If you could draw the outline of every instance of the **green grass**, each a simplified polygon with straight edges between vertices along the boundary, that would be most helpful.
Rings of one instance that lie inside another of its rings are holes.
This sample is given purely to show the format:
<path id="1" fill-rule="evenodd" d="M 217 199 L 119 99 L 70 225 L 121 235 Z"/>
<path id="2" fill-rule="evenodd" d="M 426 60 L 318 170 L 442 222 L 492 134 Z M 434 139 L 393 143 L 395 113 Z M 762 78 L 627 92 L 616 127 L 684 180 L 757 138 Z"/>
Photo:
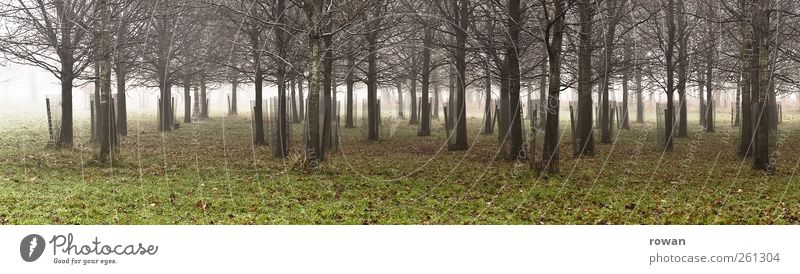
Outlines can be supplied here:
<path id="1" fill-rule="evenodd" d="M 539 174 L 531 171 L 527 162 L 508 161 L 498 154 L 498 137 L 478 134 L 480 119 L 470 118 L 469 142 L 474 144 L 468 152 L 450 152 L 441 147 L 445 139 L 440 120 L 434 123 L 434 137 L 415 137 L 416 128 L 402 121 L 390 139 L 391 121 L 384 122 L 383 142 L 364 142 L 361 129 L 342 129 L 342 150 L 317 169 L 304 169 L 300 155 L 300 127 L 295 125 L 291 158 L 284 160 L 272 159 L 270 147 L 252 148 L 249 118 L 217 117 L 164 134 L 158 133 L 152 116 L 132 116 L 129 137 L 122 138 L 118 157 L 109 165 L 98 163 L 88 139 L 87 120 L 78 121 L 75 149 L 63 150 L 46 149 L 46 131 L 41 121 L 4 121 L 0 135 L 0 222 L 4 224 L 774 224 L 797 224 L 800 217 L 800 191 L 794 174 L 800 146 L 797 136 L 798 122 L 784 122 L 777 172 L 768 176 L 750 169 L 750 164 L 735 155 L 739 132 L 721 120 L 717 134 L 698 133 L 693 123 L 689 138 L 676 139 L 674 152 L 665 154 L 656 146 L 653 125 L 635 125 L 631 131 L 622 131 L 614 145 L 598 145 L 595 157 L 574 160 L 568 138 L 563 139 L 560 174 Z"/>

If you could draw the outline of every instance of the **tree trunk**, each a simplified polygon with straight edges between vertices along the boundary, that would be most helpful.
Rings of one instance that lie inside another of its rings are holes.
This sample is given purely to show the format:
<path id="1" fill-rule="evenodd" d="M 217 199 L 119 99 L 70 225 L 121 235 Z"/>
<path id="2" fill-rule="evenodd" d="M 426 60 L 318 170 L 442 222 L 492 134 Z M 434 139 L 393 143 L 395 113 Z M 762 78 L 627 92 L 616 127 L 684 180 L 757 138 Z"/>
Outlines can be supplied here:
<path id="1" fill-rule="evenodd" d="M 469 0 L 452 0 L 456 22 L 458 27 L 455 28 L 456 37 L 455 52 L 456 68 L 458 76 L 456 86 L 455 114 L 458 117 L 453 117 L 455 120 L 455 143 L 448 148 L 453 151 L 460 150 L 466 150 L 468 147 L 467 134 L 466 103 L 465 99 L 466 81 L 466 51 L 465 51 L 467 36 L 467 31 L 470 21 L 469 14 Z"/>
<path id="2" fill-rule="evenodd" d="M 379 140 L 379 128 L 377 98 L 377 55 L 376 51 L 377 45 L 377 32 L 372 32 L 367 35 L 368 48 L 367 50 L 368 54 L 367 59 L 368 63 L 367 80 L 367 102 L 368 124 L 368 140 L 376 141 Z"/>
<path id="3" fill-rule="evenodd" d="M 600 87 L 601 91 L 601 115 L 600 119 L 601 123 L 601 143 L 606 144 L 611 143 L 612 125 L 610 120 L 609 91 L 611 83 L 610 83 L 613 71 L 612 64 L 615 46 L 614 43 L 617 25 L 620 19 L 620 13 L 618 9 L 620 5 L 617 0 L 606 0 L 606 12 L 609 14 L 607 22 L 607 27 L 604 39 L 604 47 L 601 71 L 601 80 L 602 82 Z"/>
<path id="4" fill-rule="evenodd" d="M 680 13 L 677 19 L 678 21 L 678 28 L 680 32 L 678 46 L 678 84 L 677 91 L 679 96 L 680 108 L 680 115 L 678 137 L 688 137 L 688 131 L 686 89 L 688 74 L 689 59 L 688 54 L 688 49 L 689 31 L 686 20 L 686 10 L 683 0 L 678 0 L 678 12 Z"/>
<path id="5" fill-rule="evenodd" d="M 416 92 L 417 90 L 417 81 L 416 76 L 410 80 L 410 97 L 411 111 L 410 124 L 412 125 L 416 125 L 419 123 L 418 112 L 418 105 Z"/>
<path id="6" fill-rule="evenodd" d="M 671 152 L 673 148 L 673 137 L 672 139 L 674 128 L 674 107 L 675 79 L 674 72 L 675 74 L 674 50 L 676 42 L 675 38 L 676 27 L 674 13 L 674 0 L 668 0 L 668 6 L 666 10 L 667 30 L 668 31 L 667 44 L 665 55 L 667 70 L 667 107 L 665 117 L 665 128 L 664 132 L 665 136 L 665 151 Z"/>
<path id="7" fill-rule="evenodd" d="M 116 102 L 116 126 L 118 134 L 122 136 L 127 136 L 128 132 L 127 113 L 126 83 L 127 73 L 127 69 L 124 64 L 117 64 L 117 68 L 115 72 L 116 78 L 116 84 L 117 94 L 115 104 Z"/>
<path id="8" fill-rule="evenodd" d="M 751 60 L 754 48 L 753 39 L 752 18 L 750 18 L 751 8 L 750 4 L 744 0 L 740 0 L 739 4 L 742 11 L 743 22 L 740 26 L 742 30 L 742 44 L 741 55 L 742 77 L 741 100 L 741 131 L 739 153 L 740 157 L 748 157 L 752 154 L 750 150 L 753 140 L 752 122 L 751 89 L 751 85 L 758 85 L 752 81 L 751 72 Z"/>
<path id="9" fill-rule="evenodd" d="M 752 82 L 751 86 L 752 90 L 751 95 L 755 99 L 754 106 L 756 113 L 754 113 L 755 132 L 753 152 L 753 169 L 762 170 L 771 172 L 774 168 L 770 162 L 769 155 L 769 123 L 768 114 L 771 109 L 767 106 L 770 81 L 769 60 L 769 47 L 770 17 L 769 4 L 768 0 L 756 0 L 752 14 L 753 36 L 753 54 L 751 60 L 751 66 L 753 69 L 751 76 Z"/>
<path id="10" fill-rule="evenodd" d="M 412 58 L 410 86 L 409 88 L 410 96 L 411 110 L 411 114 L 409 124 L 413 125 L 417 125 L 418 123 L 417 97 L 416 93 L 417 89 L 417 77 L 418 73 L 417 68 L 417 62 L 416 55 L 413 55 Z"/>
<path id="11" fill-rule="evenodd" d="M 309 164 L 313 167 L 318 165 L 321 160 L 319 153 L 321 152 L 320 127 L 320 94 L 324 88 L 323 77 L 324 79 L 323 56 L 324 52 L 322 37 L 323 33 L 322 22 L 324 20 L 322 15 L 323 9 L 323 0 L 313 0 L 306 9 L 306 13 L 310 26 L 308 33 L 309 61 L 309 83 L 308 106 L 308 136 L 305 153 Z"/>
<path id="12" fill-rule="evenodd" d="M 578 61 L 578 80 L 577 139 L 578 144 L 572 144 L 580 147 L 576 156 L 586 155 L 590 156 L 594 155 L 593 125 L 593 121 L 592 117 L 593 113 L 592 90 L 592 67 L 591 62 L 593 45 L 592 44 L 592 19 L 594 12 L 592 5 L 588 0 L 581 0 L 578 4 L 580 25 Z"/>
<path id="13" fill-rule="evenodd" d="M 111 131 L 114 129 L 112 117 L 111 98 L 111 44 L 109 31 L 110 27 L 110 14 L 109 0 L 101 0 L 100 5 L 100 14 L 101 19 L 100 26 L 100 55 L 99 66 L 100 70 L 98 82 L 100 85 L 100 99 L 97 118 L 98 126 L 98 134 L 100 145 L 100 153 L 99 157 L 102 162 L 108 161 L 111 155 L 114 137 L 117 132 Z"/>
<path id="14" fill-rule="evenodd" d="M 327 149 L 331 143 L 332 97 L 332 91 L 334 82 L 333 77 L 333 59 L 332 38 L 331 34 L 323 36 L 324 50 L 324 73 L 323 82 L 324 80 L 322 115 L 322 144 L 320 147 L 320 154 L 319 156 L 321 161 L 325 161 L 327 156 Z M 325 33 L 330 32 L 326 30 Z"/>
<path id="15" fill-rule="evenodd" d="M 520 54 L 517 50 L 519 47 L 519 40 L 521 16 L 520 0 L 509 0 L 509 14 L 508 23 L 510 42 L 506 48 L 506 59 L 509 87 L 509 99 L 511 115 L 510 126 L 511 143 L 508 152 L 509 159 L 519 159 L 522 154 L 523 139 L 522 128 L 522 119 L 521 115 L 522 105 L 520 98 L 521 86 L 520 78 L 519 55 Z"/>
<path id="16" fill-rule="evenodd" d="M 304 80 L 302 75 L 298 75 L 296 82 L 297 82 L 298 101 L 299 105 L 299 118 L 301 121 L 305 119 L 306 112 L 305 108 L 306 104 L 306 102 L 303 96 L 303 84 Z"/>
<path id="17" fill-rule="evenodd" d="M 716 15 L 712 1 L 706 3 L 708 10 L 707 31 L 708 41 L 706 55 L 706 63 L 704 80 L 706 92 L 706 103 L 704 108 L 705 110 L 703 114 L 703 121 L 705 132 L 715 132 L 714 110 L 713 91 L 713 67 L 715 64 L 716 46 L 716 30 L 715 26 L 716 22 Z M 700 97 L 704 96 L 701 92 Z"/>
<path id="18" fill-rule="evenodd" d="M 640 70 L 637 52 L 638 52 L 638 43 L 635 43 L 633 52 L 634 58 L 634 64 L 633 68 L 634 70 L 636 101 L 636 123 L 644 123 L 644 106 L 643 97 L 642 74 Z M 633 38 L 638 40 L 638 37 Z"/>
<path id="19" fill-rule="evenodd" d="M 261 58 L 259 37 L 258 33 L 253 33 L 250 35 L 251 41 L 251 53 L 254 64 L 254 75 L 255 95 L 253 115 L 254 119 L 254 145 L 259 146 L 267 145 L 265 138 L 264 132 L 263 109 L 263 74 L 261 66 Z"/>
<path id="20" fill-rule="evenodd" d="M 205 75 L 201 75 L 200 84 L 200 103 L 201 109 L 200 116 L 205 119 L 209 118 L 209 113 L 207 97 L 207 90 L 206 79 Z"/>
<path id="21" fill-rule="evenodd" d="M 239 81 L 237 76 L 234 76 L 233 80 L 231 82 L 231 89 L 230 106 L 230 110 L 229 115 L 233 116 L 238 115 L 237 98 L 237 93 Z"/>
<path id="22" fill-rule="evenodd" d="M 286 81 L 287 74 L 286 69 L 286 64 L 280 60 L 276 62 L 277 72 L 276 77 L 278 92 L 278 106 L 276 118 L 276 136 L 275 145 L 273 148 L 273 157 L 281 159 L 287 157 L 289 153 L 288 130 L 287 100 Z M 275 0 L 274 15 L 279 26 L 274 27 L 275 37 L 275 44 L 278 55 L 281 59 L 286 59 L 286 33 L 282 26 L 284 21 L 285 3 L 286 0 Z"/>
<path id="23" fill-rule="evenodd" d="M 628 107 L 629 91 L 629 87 L 630 67 L 626 66 L 622 72 L 622 108 L 620 111 L 620 119 L 621 129 L 630 130 L 630 123 Z M 624 53 L 626 57 L 631 56 L 632 54 L 632 49 L 630 45 L 626 43 Z"/>
<path id="24" fill-rule="evenodd" d="M 492 76 L 490 68 L 488 64 L 485 67 L 485 72 L 486 84 L 485 88 L 484 117 L 484 127 L 482 133 L 485 134 L 493 134 L 493 126 L 492 122 L 494 118 L 493 119 L 492 112 L 492 88 L 491 90 L 492 82 Z"/>
<path id="25" fill-rule="evenodd" d="M 353 106 L 354 108 L 354 83 L 353 70 L 355 70 L 355 61 L 354 57 L 349 57 L 347 61 L 348 63 L 347 69 L 348 71 L 345 79 L 346 85 L 346 111 L 345 128 L 355 128 Z"/>
<path id="26" fill-rule="evenodd" d="M 543 168 L 550 172 L 558 172 L 559 166 L 559 97 L 561 86 L 561 52 L 564 28 L 565 28 L 564 15 L 565 11 L 565 0 L 555 0 L 553 3 L 556 17 L 552 28 L 552 37 L 547 41 L 548 65 L 549 69 L 548 80 L 549 85 L 548 90 L 546 124 L 542 157 Z"/>
<path id="27" fill-rule="evenodd" d="M 400 119 L 404 119 L 404 111 L 403 113 L 404 105 L 403 99 L 402 84 L 402 80 L 398 80 L 395 84 L 398 98 L 397 103 L 397 112 L 398 116 Z"/>
<path id="28" fill-rule="evenodd" d="M 441 103 L 440 93 L 439 88 L 439 84 L 437 78 L 437 74 L 434 70 L 431 74 L 433 89 L 434 93 L 433 98 L 434 102 L 433 103 L 433 110 L 432 115 L 433 119 L 438 120 L 440 119 L 439 112 L 439 106 Z"/>
<path id="29" fill-rule="evenodd" d="M 183 85 L 184 91 L 184 123 L 191 123 L 192 121 L 191 117 L 192 113 L 191 114 L 192 103 L 191 98 L 192 100 L 191 93 L 191 84 L 190 79 L 187 75 L 187 77 L 184 77 L 184 81 Z"/>
<path id="30" fill-rule="evenodd" d="M 431 62 L 431 52 L 430 48 L 433 40 L 433 28 L 427 26 L 425 29 L 424 39 L 422 73 L 422 94 L 421 103 L 422 111 L 421 124 L 418 132 L 418 136 L 431 136 L 431 129 L 430 125 L 431 121 L 431 111 L 429 99 L 430 92 Z"/>

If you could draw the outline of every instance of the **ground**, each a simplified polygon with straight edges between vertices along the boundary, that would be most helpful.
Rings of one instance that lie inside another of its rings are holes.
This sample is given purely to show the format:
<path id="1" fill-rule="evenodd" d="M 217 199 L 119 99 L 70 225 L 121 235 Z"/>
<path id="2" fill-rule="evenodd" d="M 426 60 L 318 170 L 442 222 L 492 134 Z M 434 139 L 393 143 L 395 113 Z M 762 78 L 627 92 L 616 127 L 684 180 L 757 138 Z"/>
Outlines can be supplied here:
<path id="1" fill-rule="evenodd" d="M 434 136 L 421 138 L 407 121 L 384 120 L 383 142 L 364 141 L 362 129 L 342 129 L 342 149 L 317 169 L 304 169 L 300 143 L 302 127 L 294 125 L 293 155 L 287 160 L 275 160 L 269 147 L 252 147 L 249 117 L 217 117 L 184 126 L 171 133 L 158 133 L 154 116 L 131 115 L 130 136 L 121 138 L 119 154 L 110 165 L 97 163 L 88 136 L 88 120 L 77 120 L 76 148 L 58 150 L 47 147 L 46 124 L 39 119 L 12 120 L 8 115 L 0 127 L 0 223 L 5 224 L 774 224 L 798 224 L 800 217 L 800 192 L 795 175 L 800 146 L 797 130 L 800 126 L 789 114 L 778 135 L 774 156 L 778 170 L 769 175 L 750 169 L 750 162 L 735 156 L 739 131 L 722 120 L 717 133 L 705 134 L 692 122 L 689 138 L 676 139 L 674 152 L 664 153 L 656 144 L 654 124 L 634 124 L 631 131 L 621 131 L 613 144 L 598 144 L 596 156 L 578 159 L 572 158 L 569 138 L 565 138 L 561 151 L 560 174 L 541 174 L 531 171 L 528 161 L 508 160 L 499 155 L 497 135 L 479 135 L 480 118 L 469 118 L 471 150 L 450 153 L 443 145 L 445 138 L 441 121 L 434 121 Z M 564 120 L 561 126 L 569 136 L 569 122 Z"/>

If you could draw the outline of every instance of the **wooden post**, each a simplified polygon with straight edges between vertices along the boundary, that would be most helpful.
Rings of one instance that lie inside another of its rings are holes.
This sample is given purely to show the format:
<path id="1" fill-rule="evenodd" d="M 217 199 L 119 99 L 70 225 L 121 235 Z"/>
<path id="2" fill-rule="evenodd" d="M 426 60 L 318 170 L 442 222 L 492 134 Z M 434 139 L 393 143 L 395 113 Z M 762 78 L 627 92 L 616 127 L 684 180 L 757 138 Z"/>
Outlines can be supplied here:
<path id="1" fill-rule="evenodd" d="M 50 103 L 50 99 L 46 97 L 46 106 L 48 125 L 49 143 L 51 144 L 55 144 L 55 141 L 53 131 L 52 120 Z"/>

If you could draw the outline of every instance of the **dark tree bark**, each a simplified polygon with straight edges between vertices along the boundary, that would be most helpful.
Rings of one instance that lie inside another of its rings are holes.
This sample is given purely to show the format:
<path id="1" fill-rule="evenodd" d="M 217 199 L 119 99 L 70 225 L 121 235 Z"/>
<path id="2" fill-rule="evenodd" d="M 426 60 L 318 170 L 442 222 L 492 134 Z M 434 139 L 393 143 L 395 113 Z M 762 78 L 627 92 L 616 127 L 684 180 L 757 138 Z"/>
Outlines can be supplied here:
<path id="1" fill-rule="evenodd" d="M 467 134 L 466 103 L 465 99 L 466 83 L 466 49 L 467 32 L 470 22 L 469 12 L 470 8 L 470 0 L 450 0 L 454 9 L 454 25 L 459 27 L 455 28 L 456 39 L 455 48 L 455 59 L 457 74 L 455 96 L 456 94 L 455 109 L 455 114 L 458 117 L 453 117 L 455 124 L 455 143 L 449 146 L 449 150 L 466 150 L 468 147 Z"/>
<path id="2" fill-rule="evenodd" d="M 289 108 L 291 108 L 292 118 L 292 120 L 291 118 L 293 124 L 299 124 L 300 120 L 298 114 L 297 105 L 296 88 L 295 77 L 290 77 L 288 84 L 290 91 L 290 104 Z"/>
<path id="3" fill-rule="evenodd" d="M 769 151 L 769 116 L 770 108 L 768 104 L 770 80 L 769 50 L 770 16 L 770 2 L 767 0 L 755 0 L 752 13 L 753 45 L 753 53 L 751 57 L 751 65 L 752 69 L 751 78 L 751 95 L 754 100 L 754 122 L 753 161 L 752 168 L 771 172 L 774 168 L 770 162 Z"/>
<path id="4" fill-rule="evenodd" d="M 492 80 L 492 74 L 488 62 L 485 68 L 485 76 L 486 80 L 484 104 L 484 125 L 482 133 L 485 134 L 493 134 L 493 126 L 492 122 L 494 118 L 492 115 Z"/>
<path id="5" fill-rule="evenodd" d="M 615 47 L 614 42 L 616 34 L 616 29 L 618 24 L 621 19 L 622 9 L 625 5 L 617 0 L 606 0 L 606 12 L 609 14 L 605 31 L 603 57 L 601 67 L 601 73 L 600 78 L 602 82 L 600 87 L 601 91 L 601 115 L 600 119 L 601 123 L 601 143 L 606 144 L 611 143 L 612 126 L 610 121 L 609 96 L 610 83 L 613 72 L 612 64 Z"/>
<path id="6" fill-rule="evenodd" d="M 520 98 L 521 85 L 520 81 L 519 52 L 518 53 L 519 46 L 520 24 L 522 15 L 520 7 L 520 0 L 509 0 L 509 7 L 508 30 L 510 41 L 506 48 L 506 62 L 508 75 L 509 89 L 509 99 L 511 115 L 510 130 L 511 143 L 508 151 L 510 159 L 518 159 L 522 154 L 523 139 L 522 128 L 522 120 L 521 113 L 522 105 Z"/>
<path id="7" fill-rule="evenodd" d="M 350 56 L 347 60 L 347 74 L 345 78 L 346 88 L 346 109 L 345 128 L 355 128 L 353 106 L 354 108 L 354 78 L 353 74 L 355 69 L 355 58 Z"/>
<path id="8" fill-rule="evenodd" d="M 552 30 L 545 31 L 545 39 L 547 48 L 549 72 L 548 77 L 548 83 L 547 112 L 545 132 L 542 157 L 543 169 L 549 172 L 558 172 L 559 168 L 559 97 L 561 86 L 561 52 L 563 36 L 565 26 L 566 0 L 556 0 L 553 2 L 554 8 L 554 17 L 551 26 Z"/>
<path id="9" fill-rule="evenodd" d="M 278 91 L 278 108 L 276 118 L 276 136 L 275 145 L 273 148 L 273 156 L 281 159 L 287 157 L 289 153 L 288 132 L 287 101 L 286 82 L 287 73 L 286 64 L 282 61 L 286 59 L 286 52 L 287 34 L 282 25 L 284 25 L 285 7 L 285 0 L 276 0 L 274 6 L 273 13 L 277 26 L 273 28 L 275 37 L 275 45 L 279 59 L 275 60 L 277 70 L 276 75 L 276 79 Z"/>
<path id="10" fill-rule="evenodd" d="M 122 136 L 127 136 L 128 132 L 127 113 L 126 83 L 127 73 L 127 69 L 125 64 L 117 63 L 115 65 L 116 86 L 117 94 L 115 104 L 116 102 L 116 123 L 117 133 Z"/>
<path id="11" fill-rule="evenodd" d="M 409 123 L 412 125 L 418 125 L 417 95 L 417 75 L 419 74 L 418 69 L 417 59 L 416 55 L 412 55 L 411 70 L 410 77 L 410 88 L 409 86 L 411 109 L 411 114 Z"/>
<path id="12" fill-rule="evenodd" d="M 422 66 L 422 96 L 421 100 L 422 110 L 421 124 L 418 132 L 418 136 L 431 136 L 431 129 L 430 125 L 431 121 L 431 111 L 429 99 L 430 94 L 429 89 L 430 91 L 431 63 L 431 48 L 433 41 L 434 30 L 430 27 L 425 28 Z"/>
<path id="13" fill-rule="evenodd" d="M 621 129 L 628 130 L 630 129 L 630 123 L 628 107 L 629 99 L 629 86 L 630 68 L 631 67 L 627 66 L 622 69 L 622 109 L 620 110 L 621 124 Z M 626 58 L 632 55 L 632 46 L 626 43 L 624 46 L 624 53 Z"/>
<path id="14" fill-rule="evenodd" d="M 183 83 L 184 95 L 184 123 L 191 123 L 192 121 L 191 117 L 192 113 L 191 111 L 192 106 L 191 85 L 190 79 L 187 75 L 186 77 L 185 75 Z"/>
<path id="15" fill-rule="evenodd" d="M 263 73 L 261 65 L 261 57 L 259 33 L 260 31 L 250 33 L 251 53 L 253 61 L 254 71 L 255 98 L 254 107 L 254 127 L 254 145 L 259 146 L 267 145 L 264 133 L 263 108 Z"/>
<path id="16" fill-rule="evenodd" d="M 370 32 L 366 35 L 367 45 L 367 61 L 368 65 L 367 78 L 367 91 L 368 135 L 368 140 L 376 141 L 379 140 L 379 118 L 377 102 L 377 36 L 378 34 L 376 30 Z"/>
<path id="17" fill-rule="evenodd" d="M 304 83 L 303 75 L 298 75 L 296 82 L 297 82 L 297 87 L 299 106 L 299 118 L 301 121 L 305 119 L 306 115 L 306 109 L 305 111 L 306 102 L 303 95 L 303 81 Z"/>
<path id="18" fill-rule="evenodd" d="M 433 105 L 432 115 L 433 119 L 438 120 L 440 119 L 439 112 L 439 106 L 441 103 L 440 92 L 439 87 L 439 83 L 437 79 L 438 74 L 434 71 L 431 74 L 431 76 L 433 88 L 434 93 L 433 98 L 434 101 L 432 105 Z"/>
<path id="19" fill-rule="evenodd" d="M 677 91 L 679 96 L 680 108 L 680 114 L 678 136 L 682 138 L 688 137 L 688 130 L 686 90 L 688 75 L 689 58 L 688 53 L 689 31 L 687 24 L 685 4 L 684 4 L 683 0 L 678 0 L 676 4 L 678 10 L 677 27 L 679 31 L 678 44 L 678 57 L 677 78 L 678 76 Z"/>
<path id="20" fill-rule="evenodd" d="M 110 9 L 109 0 L 101 0 L 99 9 L 101 19 L 99 33 L 100 38 L 99 51 L 100 60 L 98 60 L 100 69 L 99 74 L 100 98 L 97 118 L 98 126 L 98 137 L 100 144 L 100 160 L 104 162 L 109 160 L 114 143 L 113 141 L 115 134 L 112 117 L 111 98 L 111 40 L 109 31 L 110 27 Z"/>
<path id="21" fill-rule="evenodd" d="M 403 80 L 397 80 L 395 84 L 398 98 L 397 101 L 397 112 L 398 116 L 400 119 L 404 119 L 404 111 L 403 113 L 404 105 L 403 99 L 402 84 Z"/>
<path id="22" fill-rule="evenodd" d="M 209 113 L 207 97 L 207 86 L 206 79 L 205 75 L 201 75 L 200 82 L 200 107 L 201 105 L 200 114 L 200 118 L 204 118 L 205 119 L 209 118 Z"/>
<path id="23" fill-rule="evenodd" d="M 751 148 L 753 140 L 752 120 L 751 93 L 751 85 L 757 84 L 752 82 L 751 71 L 751 57 L 754 53 L 753 30 L 752 18 L 750 17 L 751 7 L 749 3 L 745 0 L 739 0 L 739 4 L 741 11 L 740 27 L 742 31 L 741 68 L 742 72 L 741 99 L 741 131 L 739 151 L 739 156 L 748 158 L 751 154 Z"/>
<path id="24" fill-rule="evenodd" d="M 591 63 L 592 53 L 592 23 L 594 12 L 593 4 L 588 0 L 580 0 L 578 4 L 580 29 L 579 40 L 578 65 L 578 87 L 577 132 L 578 136 L 576 145 L 580 146 L 580 150 L 576 150 L 577 156 L 586 155 L 590 156 L 594 155 L 593 123 L 592 80 L 592 67 Z"/>
<path id="25" fill-rule="evenodd" d="M 233 116 L 238 115 L 237 96 L 239 81 L 237 76 L 234 76 L 233 80 L 231 82 L 231 89 L 230 106 L 230 110 L 229 115 Z"/>
<path id="26" fill-rule="evenodd" d="M 332 116 L 331 107 L 332 103 L 333 75 L 333 60 L 332 35 L 328 34 L 323 36 L 324 51 L 323 62 L 323 99 L 321 111 L 322 111 L 322 136 L 319 156 L 321 161 L 325 161 L 327 157 L 327 151 L 331 143 L 331 124 Z M 324 33 L 328 33 L 331 31 L 327 28 Z"/>
<path id="27" fill-rule="evenodd" d="M 704 74 L 705 72 L 704 80 L 705 84 L 706 100 L 705 113 L 703 113 L 703 119 L 705 132 L 715 132 L 715 123 L 713 114 L 714 108 L 713 91 L 713 67 L 715 66 L 716 44 L 716 26 L 715 28 L 716 14 L 712 2 L 707 2 L 706 4 L 708 9 L 707 32 L 707 49 L 705 58 L 706 64 Z M 703 94 L 699 95 L 702 99 Z"/>
<path id="28" fill-rule="evenodd" d="M 665 128 L 664 132 L 665 136 L 665 151 L 671 152 L 673 148 L 674 114 L 674 95 L 676 87 L 675 84 L 675 71 L 676 63 L 674 60 L 674 51 L 676 42 L 676 27 L 674 11 L 675 13 L 675 0 L 668 0 L 666 10 L 667 36 L 665 57 L 666 61 L 667 77 L 666 87 L 667 97 L 667 107 L 665 117 Z"/>

